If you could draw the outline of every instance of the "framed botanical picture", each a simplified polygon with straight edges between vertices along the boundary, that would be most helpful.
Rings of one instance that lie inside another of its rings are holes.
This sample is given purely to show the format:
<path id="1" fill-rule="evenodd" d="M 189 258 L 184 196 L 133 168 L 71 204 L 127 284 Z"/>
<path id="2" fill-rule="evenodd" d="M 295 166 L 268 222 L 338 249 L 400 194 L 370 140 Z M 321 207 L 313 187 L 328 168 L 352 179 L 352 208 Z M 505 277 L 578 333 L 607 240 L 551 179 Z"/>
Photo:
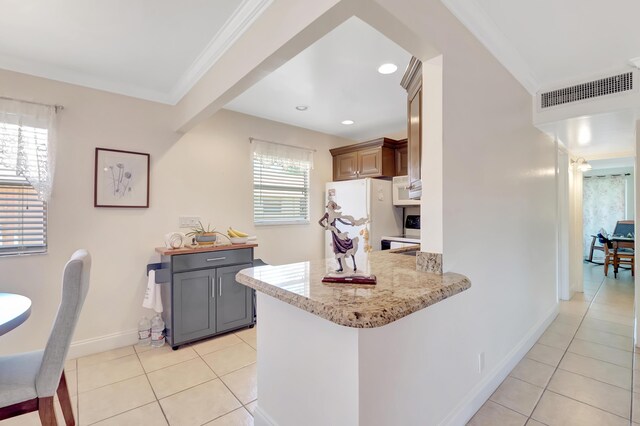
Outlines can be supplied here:
<path id="1" fill-rule="evenodd" d="M 95 153 L 94 200 L 94 207 L 149 208 L 149 176 L 150 154 L 134 152 L 102 148 L 96 148 Z"/>

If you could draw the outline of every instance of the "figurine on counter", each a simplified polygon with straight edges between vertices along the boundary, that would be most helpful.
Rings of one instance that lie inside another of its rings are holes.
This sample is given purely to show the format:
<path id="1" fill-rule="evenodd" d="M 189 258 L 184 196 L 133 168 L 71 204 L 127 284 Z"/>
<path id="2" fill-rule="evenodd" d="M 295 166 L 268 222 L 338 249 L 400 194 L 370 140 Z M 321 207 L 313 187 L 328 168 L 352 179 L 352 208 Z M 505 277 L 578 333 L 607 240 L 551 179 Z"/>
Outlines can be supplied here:
<path id="1" fill-rule="evenodd" d="M 332 245 L 336 260 L 338 261 L 339 267 L 335 272 L 343 272 L 343 268 L 342 259 L 346 257 L 351 256 L 353 263 L 353 271 L 357 271 L 355 256 L 358 246 L 359 237 L 349 238 L 348 233 L 340 231 L 336 226 L 336 221 L 346 225 L 357 226 L 362 225 L 368 222 L 368 218 L 355 219 L 352 215 L 344 215 L 339 210 L 342 208 L 334 201 L 329 201 L 326 207 L 326 212 L 318 223 L 326 229 L 332 232 Z"/>

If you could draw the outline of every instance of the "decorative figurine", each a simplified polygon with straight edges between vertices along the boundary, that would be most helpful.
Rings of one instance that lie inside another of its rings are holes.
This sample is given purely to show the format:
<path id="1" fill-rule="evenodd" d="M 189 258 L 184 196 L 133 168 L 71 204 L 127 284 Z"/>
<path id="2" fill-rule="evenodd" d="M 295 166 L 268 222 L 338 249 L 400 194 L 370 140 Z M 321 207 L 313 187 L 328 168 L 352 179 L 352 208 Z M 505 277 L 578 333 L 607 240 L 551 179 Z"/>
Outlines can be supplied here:
<path id="1" fill-rule="evenodd" d="M 348 233 L 340 231 L 336 226 L 336 221 L 346 225 L 357 226 L 368 223 L 369 219 L 367 218 L 356 219 L 352 216 L 348 215 L 344 215 L 339 211 L 341 208 L 336 202 L 331 200 L 327 204 L 325 213 L 318 223 L 326 229 L 332 232 L 332 245 L 336 260 L 337 260 L 340 268 L 335 271 L 339 273 L 344 271 L 342 259 L 351 256 L 353 263 L 353 271 L 357 272 L 357 267 L 355 258 L 355 254 L 358 248 L 359 237 L 349 238 Z"/>

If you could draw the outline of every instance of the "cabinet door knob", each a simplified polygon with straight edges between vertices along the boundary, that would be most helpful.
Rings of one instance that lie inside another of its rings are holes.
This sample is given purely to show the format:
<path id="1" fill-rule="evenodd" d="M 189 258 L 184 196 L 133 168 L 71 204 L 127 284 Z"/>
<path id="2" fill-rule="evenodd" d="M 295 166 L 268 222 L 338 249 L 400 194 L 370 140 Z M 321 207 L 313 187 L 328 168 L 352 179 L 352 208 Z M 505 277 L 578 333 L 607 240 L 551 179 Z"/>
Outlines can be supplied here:
<path id="1" fill-rule="evenodd" d="M 212 298 L 215 298 L 215 290 L 214 281 L 212 277 L 210 275 L 209 279 L 211 290 Z"/>
<path id="2" fill-rule="evenodd" d="M 222 296 L 222 277 L 220 277 L 218 278 L 219 286 L 219 296 Z"/>

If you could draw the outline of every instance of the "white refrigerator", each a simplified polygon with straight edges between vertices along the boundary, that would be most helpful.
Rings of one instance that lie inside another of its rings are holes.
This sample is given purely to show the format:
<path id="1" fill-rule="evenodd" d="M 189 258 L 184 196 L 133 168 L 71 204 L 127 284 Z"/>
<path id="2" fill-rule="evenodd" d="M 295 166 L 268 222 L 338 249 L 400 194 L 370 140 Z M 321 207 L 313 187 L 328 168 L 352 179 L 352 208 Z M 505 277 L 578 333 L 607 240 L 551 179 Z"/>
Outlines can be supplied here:
<path id="1" fill-rule="evenodd" d="M 331 182 L 326 183 L 325 199 L 324 201 L 325 207 L 330 200 L 335 201 L 340 207 L 340 212 L 344 215 L 349 215 L 357 219 L 369 217 L 369 223 L 359 226 L 351 226 L 337 222 L 336 227 L 342 232 L 348 232 L 350 238 L 359 237 L 357 254 L 364 255 L 366 245 L 370 245 L 372 250 L 380 250 L 380 240 L 383 235 L 399 235 L 403 233 L 403 209 L 393 206 L 392 193 L 392 182 L 378 179 L 364 178 L 365 179 Z M 331 232 L 326 231 L 325 238 L 325 258 L 334 258 Z M 366 232 L 361 233 L 365 228 L 368 232 L 368 241 L 366 241 Z M 351 265 L 350 261 L 346 262 Z"/>

